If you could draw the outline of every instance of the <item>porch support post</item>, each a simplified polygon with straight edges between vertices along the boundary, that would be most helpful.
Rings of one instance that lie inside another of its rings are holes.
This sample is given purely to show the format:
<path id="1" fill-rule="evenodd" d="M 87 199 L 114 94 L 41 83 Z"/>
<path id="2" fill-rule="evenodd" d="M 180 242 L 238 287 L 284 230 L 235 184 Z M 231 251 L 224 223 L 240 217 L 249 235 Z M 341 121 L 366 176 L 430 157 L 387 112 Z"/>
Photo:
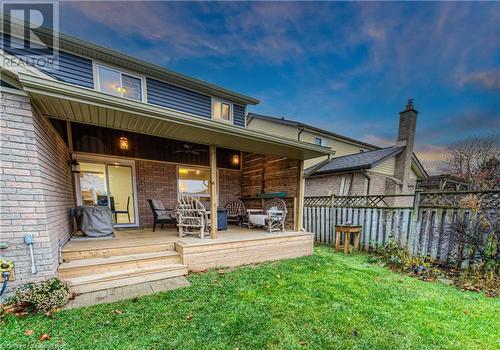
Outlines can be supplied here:
<path id="1" fill-rule="evenodd" d="M 294 216 L 295 220 L 294 221 L 295 225 L 294 230 L 299 231 L 303 230 L 303 215 L 304 193 L 305 182 L 304 175 L 304 161 L 299 159 L 298 164 L 298 177 L 297 181 L 296 200 L 296 206 Z"/>
<path id="2" fill-rule="evenodd" d="M 210 217 L 211 221 L 211 238 L 216 240 L 217 236 L 217 187 L 218 189 L 217 182 L 217 170 L 216 149 L 216 145 L 209 145 L 209 153 L 210 175 L 210 195 L 211 213 Z"/>

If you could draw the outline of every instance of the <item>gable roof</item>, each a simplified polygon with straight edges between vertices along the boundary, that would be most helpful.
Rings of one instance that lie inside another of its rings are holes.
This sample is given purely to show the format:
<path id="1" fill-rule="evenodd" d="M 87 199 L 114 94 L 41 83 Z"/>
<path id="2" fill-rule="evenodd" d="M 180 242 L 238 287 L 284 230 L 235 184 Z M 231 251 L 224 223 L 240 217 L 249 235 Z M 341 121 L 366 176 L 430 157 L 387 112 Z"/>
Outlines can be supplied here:
<path id="1" fill-rule="evenodd" d="M 403 151 L 403 147 L 393 146 L 390 147 L 343 156 L 324 161 L 305 170 L 306 176 L 313 175 L 317 175 L 334 173 L 358 170 L 369 169 L 386 159 L 393 156 L 397 155 Z"/>
<path id="2" fill-rule="evenodd" d="M 380 147 L 358 140 L 348 137 L 326 130 L 307 124 L 300 122 L 292 120 L 286 119 L 283 117 L 275 117 L 254 113 L 247 113 L 247 125 L 253 118 L 267 121 L 283 125 L 291 126 L 299 128 L 303 128 L 307 129 L 339 139 L 352 143 L 374 149 L 380 149 Z"/>

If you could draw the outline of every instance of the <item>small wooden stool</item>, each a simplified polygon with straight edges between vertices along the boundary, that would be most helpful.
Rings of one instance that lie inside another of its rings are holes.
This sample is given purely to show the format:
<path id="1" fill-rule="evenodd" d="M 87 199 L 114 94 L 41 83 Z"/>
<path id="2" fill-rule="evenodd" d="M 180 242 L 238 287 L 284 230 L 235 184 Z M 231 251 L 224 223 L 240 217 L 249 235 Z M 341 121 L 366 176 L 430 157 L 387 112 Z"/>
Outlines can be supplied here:
<path id="1" fill-rule="evenodd" d="M 354 248 L 360 250 L 360 240 L 361 230 L 362 226 L 352 226 L 336 225 L 336 241 L 335 248 L 336 246 L 336 251 L 340 251 L 340 237 L 343 233 L 345 234 L 344 245 L 344 253 L 348 254 L 350 251 L 350 240 L 351 234 L 354 234 Z"/>

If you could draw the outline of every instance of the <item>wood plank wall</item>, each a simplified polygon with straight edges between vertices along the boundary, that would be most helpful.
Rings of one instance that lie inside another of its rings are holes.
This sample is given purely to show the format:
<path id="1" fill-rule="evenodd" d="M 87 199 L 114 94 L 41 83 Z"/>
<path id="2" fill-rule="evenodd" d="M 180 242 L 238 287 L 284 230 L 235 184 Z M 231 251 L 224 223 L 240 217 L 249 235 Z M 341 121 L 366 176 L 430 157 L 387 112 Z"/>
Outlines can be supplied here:
<path id="1" fill-rule="evenodd" d="M 273 192 L 285 192 L 286 196 L 285 201 L 288 209 L 287 222 L 287 229 L 293 229 L 295 198 L 297 194 L 297 189 L 299 165 L 299 161 L 291 159 L 269 155 L 256 154 L 244 152 L 242 156 L 242 169 L 241 194 L 247 208 L 262 208 L 262 201 L 256 198 L 258 195 Z"/>

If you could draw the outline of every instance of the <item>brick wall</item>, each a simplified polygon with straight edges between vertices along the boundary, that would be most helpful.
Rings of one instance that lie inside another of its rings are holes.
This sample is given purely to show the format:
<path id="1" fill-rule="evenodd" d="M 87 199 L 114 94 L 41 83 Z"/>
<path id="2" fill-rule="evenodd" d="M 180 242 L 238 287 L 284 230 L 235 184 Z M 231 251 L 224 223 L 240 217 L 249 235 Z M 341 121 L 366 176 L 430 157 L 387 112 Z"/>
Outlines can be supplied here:
<path id="1" fill-rule="evenodd" d="M 28 97 L 10 93 L 2 92 L 0 97 L 0 157 L 0 202 L 1 218 L 0 225 L 1 241 L 10 245 L 7 249 L 0 251 L 2 258 L 13 260 L 15 265 L 15 281 L 9 283 L 9 293 L 17 285 L 54 276 L 58 265 L 58 240 L 67 238 L 72 230 L 69 208 L 74 205 L 74 199 L 72 185 L 72 176 L 68 165 L 69 155 L 68 149 L 46 118 L 40 117 L 33 112 Z M 25 233 L 31 233 L 34 238 L 33 247 L 38 274 L 31 275 L 29 250 L 23 239 Z"/>
<path id="2" fill-rule="evenodd" d="M 367 180 L 361 173 L 357 172 L 358 173 L 336 174 L 310 177 L 306 178 L 305 185 L 305 196 L 320 196 L 339 195 L 341 183 L 343 177 L 351 177 L 351 182 L 349 195 L 366 195 L 367 185 Z"/>
<path id="3" fill-rule="evenodd" d="M 241 197 L 241 172 L 233 170 L 219 169 L 219 204 L 221 207 L 225 206 L 228 202 L 240 199 Z"/>
<path id="4" fill-rule="evenodd" d="M 138 204 L 139 222 L 142 227 L 152 227 L 153 223 L 153 215 L 146 199 L 160 199 L 167 208 L 175 208 L 177 201 L 177 164 L 162 162 L 139 160 L 136 163 L 137 198 Z M 219 202 L 220 206 L 224 206 L 228 201 L 241 198 L 241 173 L 235 170 L 219 169 Z"/>

